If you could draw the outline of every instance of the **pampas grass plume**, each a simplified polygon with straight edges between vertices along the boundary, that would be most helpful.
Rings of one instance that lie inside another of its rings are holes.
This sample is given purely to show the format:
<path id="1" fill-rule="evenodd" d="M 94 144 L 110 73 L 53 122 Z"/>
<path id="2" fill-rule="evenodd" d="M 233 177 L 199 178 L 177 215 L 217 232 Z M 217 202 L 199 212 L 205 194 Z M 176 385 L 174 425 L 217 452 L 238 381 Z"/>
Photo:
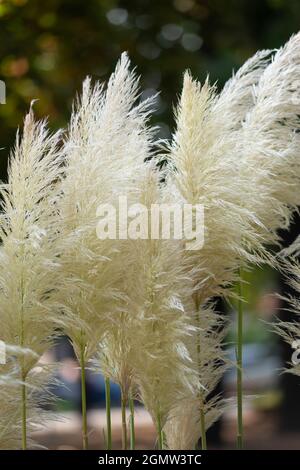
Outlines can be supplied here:
<path id="1" fill-rule="evenodd" d="M 14 348 L 15 364 L 18 373 L 14 372 L 14 379 L 18 380 L 19 386 L 12 386 L 10 399 L 4 402 L 9 410 L 10 402 L 14 409 L 17 403 L 18 417 L 16 422 L 21 422 L 20 433 L 22 430 L 22 447 L 27 448 L 27 431 L 37 417 L 38 404 L 36 395 L 28 390 L 37 387 L 43 390 L 44 380 L 41 373 L 38 377 L 35 368 L 41 356 L 50 347 L 54 333 L 54 319 L 58 309 L 57 303 L 52 294 L 56 291 L 59 285 L 59 263 L 55 240 L 57 235 L 58 221 L 56 210 L 56 201 L 59 191 L 58 187 L 61 174 L 61 158 L 58 152 L 58 144 L 59 134 L 50 135 L 44 121 L 35 122 L 32 108 L 25 118 L 24 128 L 22 138 L 18 134 L 16 144 L 9 161 L 8 182 L 0 187 L 2 213 L 1 214 L 0 235 L 2 244 L 0 251 L 0 302 L 1 340 Z"/>

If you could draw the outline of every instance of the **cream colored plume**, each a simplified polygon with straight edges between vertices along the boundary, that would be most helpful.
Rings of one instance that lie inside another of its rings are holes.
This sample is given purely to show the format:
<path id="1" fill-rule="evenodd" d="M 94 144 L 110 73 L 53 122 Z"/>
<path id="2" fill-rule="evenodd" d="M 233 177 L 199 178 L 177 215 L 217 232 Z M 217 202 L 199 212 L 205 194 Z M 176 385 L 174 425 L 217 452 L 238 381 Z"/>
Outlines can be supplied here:
<path id="1" fill-rule="evenodd" d="M 78 358 L 83 354 L 84 363 L 91 358 L 98 348 L 99 341 L 105 337 L 109 328 L 114 328 L 114 320 L 122 294 L 121 286 L 122 276 L 119 254 L 121 242 L 109 239 L 101 240 L 97 238 L 96 230 L 98 221 L 97 211 L 100 204 L 111 204 L 114 208 L 118 208 L 119 198 L 135 191 L 136 182 L 149 148 L 151 134 L 146 125 L 151 101 L 146 101 L 137 105 L 138 93 L 138 79 L 134 71 L 130 71 L 130 63 L 127 55 L 123 54 L 106 87 L 97 84 L 93 87 L 89 78 L 84 82 L 82 95 L 73 112 L 69 131 L 63 150 L 66 160 L 66 176 L 62 183 L 62 197 L 59 204 L 64 232 L 63 242 L 61 247 L 63 268 L 66 282 L 63 295 L 66 307 L 65 315 L 63 319 L 65 332 L 69 335 Z"/>
<path id="2" fill-rule="evenodd" d="M 169 156 L 171 167 L 170 181 L 179 199 L 195 204 L 203 203 L 205 212 L 205 235 L 204 246 L 200 252 L 189 255 L 192 264 L 198 271 L 195 281 L 195 316 L 210 298 L 220 294 L 226 294 L 226 289 L 236 278 L 237 271 L 241 266 L 273 259 L 265 250 L 267 245 L 278 241 L 277 229 L 288 226 L 292 211 L 300 204 L 299 194 L 296 190 L 300 180 L 298 120 L 297 111 L 299 100 L 300 43 L 299 35 L 295 35 L 281 50 L 275 54 L 271 63 L 267 65 L 270 58 L 270 51 L 263 51 L 257 54 L 231 79 L 218 97 L 214 88 L 206 82 L 202 87 L 186 73 L 182 95 L 177 110 L 177 129 L 170 147 Z M 216 340 L 215 351 L 211 348 L 211 358 L 218 361 L 222 355 Z M 174 445 L 171 434 L 168 439 Z M 199 436 L 194 435 L 194 444 Z M 177 446 L 186 446 L 182 441 Z M 171 430 L 175 419 L 170 424 Z"/>
<path id="3" fill-rule="evenodd" d="M 59 287 L 59 259 L 55 244 L 58 228 L 58 220 L 56 212 L 56 201 L 58 196 L 61 173 L 61 159 L 57 149 L 59 134 L 50 135 L 46 128 L 45 122 L 35 122 L 32 109 L 26 117 L 22 137 L 17 136 L 15 148 L 10 157 L 8 173 L 8 183 L 1 186 L 1 205 L 0 236 L 1 240 L 0 261 L 0 310 L 1 340 L 10 347 L 15 360 L 13 379 L 19 383 L 11 388 L 10 383 L 1 391 L 10 398 L 2 400 L 0 407 L 4 413 L 12 407 L 18 416 L 14 423 L 20 422 L 22 413 L 29 432 L 37 417 L 38 396 L 31 391 L 38 386 L 40 390 L 45 386 L 43 374 L 36 375 L 36 367 L 41 356 L 48 349 L 54 334 L 54 321 L 59 308 L 53 295 Z M 14 439 L 21 444 L 21 428 L 17 429 Z"/>
<path id="4" fill-rule="evenodd" d="M 241 133 L 236 139 L 241 144 L 237 146 L 238 158 L 241 158 L 242 171 L 252 183 L 252 189 L 249 194 L 246 206 L 255 212 L 263 227 L 261 233 L 265 243 L 273 243 L 279 240 L 277 232 L 279 228 L 288 228 L 292 213 L 300 203 L 300 194 L 298 190 L 300 181 L 300 136 L 298 131 L 299 127 L 300 79 L 300 32 L 290 39 L 284 47 L 278 50 L 273 59 L 271 64 L 266 68 L 254 90 L 254 106 L 246 116 Z"/>
<path id="5" fill-rule="evenodd" d="M 115 309 L 108 319 L 107 328 L 101 342 L 94 364 L 100 366 L 104 374 L 120 385 L 123 398 L 127 401 L 129 393 L 139 397 L 151 414 L 156 427 L 159 419 L 164 425 L 168 413 L 180 397 L 180 391 L 189 379 L 191 363 L 183 341 L 187 334 L 191 334 L 187 318 L 182 310 L 183 274 L 182 266 L 179 261 L 182 251 L 181 242 L 139 239 L 119 241 L 112 245 L 119 250 L 112 263 L 119 268 L 118 274 L 121 280 L 117 285 L 120 291 L 119 299 L 115 304 Z M 132 116 L 126 115 L 127 121 L 131 122 L 131 127 L 126 136 L 122 134 L 126 128 L 126 122 L 118 126 L 119 157 L 114 155 L 115 169 L 109 170 L 109 188 L 115 189 L 116 195 L 121 194 L 127 197 L 128 206 L 135 204 L 144 204 L 151 214 L 151 205 L 162 201 L 164 197 L 159 187 L 159 177 L 152 164 L 146 162 L 152 158 L 152 130 L 146 126 L 147 113 L 141 111 L 150 105 L 141 103 Z M 136 98 L 136 91 L 130 102 L 132 107 Z M 136 78 L 131 72 L 130 77 L 137 84 Z M 119 181 L 114 179 L 120 170 Z"/>
<path id="6" fill-rule="evenodd" d="M 19 362 L 26 357 L 40 359 L 38 356 L 28 349 L 17 346 L 10 346 L 6 345 L 6 364 L 1 364 L 0 383 L 0 396 L 1 400 L 0 411 L 0 450 L 19 450 L 23 447 L 22 438 L 22 429 L 23 425 L 21 412 L 23 405 L 20 390 L 23 385 L 25 386 L 26 396 L 26 407 L 27 421 L 26 425 L 27 441 L 27 448 L 34 449 L 42 448 L 35 441 L 34 433 L 38 431 L 44 431 L 49 420 L 57 419 L 52 412 L 48 411 L 50 406 L 53 407 L 55 400 L 55 396 L 50 392 L 51 386 L 54 382 L 54 367 L 45 364 L 39 360 L 38 364 L 32 369 L 24 383 L 20 377 L 20 367 Z"/>
<path id="7" fill-rule="evenodd" d="M 167 201 L 165 190 L 159 184 L 159 175 L 153 163 L 143 163 L 140 167 L 139 178 L 136 174 L 136 190 L 128 193 L 128 204 L 142 205 L 149 211 L 143 214 L 147 218 L 148 232 L 137 239 L 130 239 L 123 242 L 120 249 L 119 258 L 122 268 L 122 284 L 123 298 L 119 303 L 119 307 L 111 319 L 111 326 L 100 346 L 96 361 L 101 367 L 104 374 L 120 385 L 125 402 L 130 394 L 140 399 L 150 413 L 157 429 L 165 424 L 170 410 L 181 400 L 183 391 L 194 386 L 196 382 L 191 359 L 184 343 L 193 331 L 190 320 L 184 312 L 182 296 L 190 294 L 186 287 L 192 283 L 187 277 L 182 264 L 183 245 L 179 240 L 150 239 L 151 225 L 149 218 L 152 205 Z"/>
<path id="8" fill-rule="evenodd" d="M 214 112 L 217 101 L 216 90 L 206 82 L 202 87 L 186 72 L 184 79 L 183 90 L 177 110 L 177 128 L 167 156 L 170 163 L 169 184 L 174 199 L 185 203 L 204 205 L 204 244 L 201 250 L 186 253 L 197 274 L 194 280 L 197 292 L 198 306 L 211 297 L 219 294 L 235 280 L 237 268 L 241 265 L 241 260 L 246 263 L 256 261 L 255 253 L 262 250 L 261 243 L 257 233 L 259 223 L 254 210 L 247 209 L 247 188 L 251 183 L 240 171 L 239 162 L 235 163 L 234 138 L 229 134 L 223 135 L 218 126 L 218 120 Z"/>
<path id="9" fill-rule="evenodd" d="M 196 377 L 193 363 L 186 345 L 194 330 L 192 323 L 184 309 L 184 303 L 192 293 L 191 282 L 185 270 L 183 254 L 184 248 L 182 242 L 178 240 L 150 239 L 129 240 L 127 248 L 126 282 L 128 321 L 128 343 L 132 349 L 132 356 L 131 360 L 134 380 L 140 398 L 151 415 L 157 429 L 164 426 L 172 409 L 180 402 L 186 389 L 192 389 L 197 386 Z M 152 166 L 145 168 L 145 176 L 140 180 L 139 201 L 150 211 L 153 204 L 170 202 L 166 188 L 159 186 L 159 176 Z"/>
<path id="10" fill-rule="evenodd" d="M 248 113 L 254 105 L 255 100 L 254 91 L 260 79 L 262 74 L 270 62 L 274 51 L 270 50 L 263 50 L 258 52 L 244 63 L 244 65 L 228 80 L 219 95 L 214 105 L 213 111 L 215 119 L 219 121 L 219 133 L 224 136 L 225 132 L 231 132 L 239 130 Z"/>
<path id="11" fill-rule="evenodd" d="M 210 396 L 224 373 L 228 365 L 228 361 L 223 349 L 223 341 L 226 331 L 224 319 L 214 311 L 213 306 L 201 307 L 197 312 L 194 310 L 193 324 L 195 328 L 192 335 L 188 337 L 185 343 L 192 359 L 198 382 L 191 387 L 186 387 L 182 393 L 181 400 L 176 403 L 170 413 L 165 427 L 166 443 L 168 448 L 173 449 L 189 450 L 197 448 L 197 444 L 201 438 L 201 419 L 204 419 L 204 424 L 206 431 L 222 414 L 226 404 L 225 400 L 220 396 Z"/>
<path id="12" fill-rule="evenodd" d="M 20 411 L 21 407 L 21 396 L 19 392 L 21 381 L 16 367 L 2 364 L 1 363 L 0 384 L 0 450 L 10 449 L 11 450 L 16 450 L 21 448 L 21 415 Z"/>
<path id="13" fill-rule="evenodd" d="M 300 345 L 300 302 L 299 298 L 300 292 L 300 264 L 298 256 L 300 249 L 299 238 L 294 241 L 290 248 L 291 252 L 296 253 L 296 256 L 287 256 L 285 252 L 282 252 L 280 257 L 281 265 L 285 273 L 287 282 L 289 283 L 293 291 L 293 295 L 285 296 L 285 293 L 280 297 L 283 302 L 284 300 L 288 311 L 294 314 L 294 318 L 289 321 L 282 319 L 278 319 L 274 322 L 272 324 L 273 331 L 277 334 L 290 346 L 291 354 L 290 360 L 285 365 L 285 371 L 292 374 L 300 376 L 300 357 L 299 353 Z"/>
<path id="14" fill-rule="evenodd" d="M 193 272 L 193 295 L 187 308 L 194 325 L 197 329 L 187 347 L 197 367 L 199 386 L 191 391 L 187 389 L 183 407 L 179 406 L 171 415 L 165 430 L 168 445 L 173 448 L 195 448 L 201 435 L 200 410 L 204 417 L 206 430 L 221 412 L 222 401 L 216 399 L 210 403 L 207 398 L 223 375 L 227 362 L 222 347 L 223 328 L 222 319 L 207 303 L 214 296 L 227 294 L 227 289 L 237 278 L 238 267 L 259 261 L 266 256 L 260 235 L 260 222 L 253 207 L 247 207 L 248 188 L 251 183 L 246 174 L 241 173 L 241 165 L 235 153 L 236 145 L 235 134 L 241 130 L 243 120 L 253 100 L 251 87 L 256 83 L 266 64 L 267 51 L 255 56 L 245 68 L 231 80 L 219 98 L 214 87 L 210 86 L 207 80 L 202 87 L 187 72 L 184 77 L 183 91 L 176 111 L 177 127 L 169 148 L 168 158 L 170 169 L 167 183 L 174 198 L 182 203 L 199 204 L 204 205 L 204 244 L 201 250 L 185 252 L 186 263 Z M 182 421 L 183 412 L 189 413 L 193 426 L 181 433 L 181 428 L 186 419 Z M 230 116 L 232 124 L 227 124 Z"/>

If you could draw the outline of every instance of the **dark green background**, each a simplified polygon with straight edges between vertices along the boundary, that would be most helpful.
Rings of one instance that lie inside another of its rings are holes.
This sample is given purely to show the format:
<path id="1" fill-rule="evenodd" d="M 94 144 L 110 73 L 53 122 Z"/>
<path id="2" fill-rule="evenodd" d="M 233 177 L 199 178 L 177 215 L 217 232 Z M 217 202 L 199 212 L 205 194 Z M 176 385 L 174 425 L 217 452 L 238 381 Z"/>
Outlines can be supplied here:
<path id="1" fill-rule="evenodd" d="M 280 47 L 291 34 L 298 31 L 300 18 L 300 0 L 132 0 L 128 1 L 102 0 L 0 0 L 0 79 L 5 81 L 7 89 L 7 104 L 0 105 L 1 143 L 0 176 L 4 178 L 8 149 L 13 144 L 16 127 L 20 125 L 32 98 L 40 99 L 34 108 L 39 116 L 49 115 L 50 124 L 53 129 L 66 125 L 75 93 L 80 90 L 82 80 L 88 73 L 96 78 L 106 79 L 114 67 L 121 52 L 127 50 L 143 77 L 142 84 L 148 94 L 161 89 L 159 106 L 153 120 L 161 125 L 161 136 L 168 136 L 173 125 L 172 107 L 180 90 L 183 70 L 189 67 L 195 76 L 203 80 L 208 72 L 212 81 L 218 81 L 219 87 L 230 77 L 231 73 L 258 49 Z"/>

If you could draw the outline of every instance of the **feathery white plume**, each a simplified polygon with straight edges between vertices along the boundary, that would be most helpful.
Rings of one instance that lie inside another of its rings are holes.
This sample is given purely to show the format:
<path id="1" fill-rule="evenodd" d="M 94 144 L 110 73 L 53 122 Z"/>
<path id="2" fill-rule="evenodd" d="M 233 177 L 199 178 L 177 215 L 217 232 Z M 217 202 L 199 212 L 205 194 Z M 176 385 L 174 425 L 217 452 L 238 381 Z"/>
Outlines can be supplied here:
<path id="1" fill-rule="evenodd" d="M 61 159 L 58 152 L 58 142 L 59 134 L 50 135 L 46 128 L 45 122 L 35 122 L 31 109 L 26 117 L 22 139 L 18 135 L 15 148 L 10 157 L 8 173 L 8 183 L 1 186 L 0 191 L 2 210 L 0 228 L 1 247 L 0 254 L 0 307 L 1 339 L 7 345 L 11 345 L 11 352 L 15 357 L 19 386 L 14 386 L 9 402 L 13 399 L 12 407 L 18 406 L 18 420 L 22 422 L 22 447 L 26 447 L 27 432 L 36 418 L 37 395 L 30 391 L 37 386 L 36 366 L 42 354 L 48 349 L 54 334 L 54 317 L 58 310 L 53 294 L 60 285 L 58 272 L 59 264 L 55 241 L 58 228 L 58 220 L 56 212 L 56 200 L 58 195 L 61 172 Z M 39 375 L 38 386 L 44 388 L 44 379 Z M 5 400 L 0 406 L 6 408 Z"/>
<path id="2" fill-rule="evenodd" d="M 300 246 L 300 236 L 292 242 L 290 246 L 280 252 L 278 258 L 279 258 L 280 266 L 285 274 L 286 280 L 292 289 L 293 294 L 286 295 L 286 292 L 279 296 L 284 303 L 284 310 L 294 314 L 294 318 L 290 318 L 290 322 L 284 319 L 277 319 L 272 324 L 273 331 L 281 337 L 293 350 L 291 353 L 291 358 L 285 368 L 285 371 L 296 375 L 300 376 L 300 362 L 299 358 L 300 340 L 300 302 L 299 298 L 300 292 L 300 264 L 299 260 Z"/>
<path id="3" fill-rule="evenodd" d="M 261 223 L 261 234 L 265 244 L 278 242 L 279 238 L 277 232 L 278 228 L 288 228 L 292 213 L 300 203 L 300 194 L 298 190 L 300 179 L 300 167 L 299 163 L 300 155 L 299 113 L 300 91 L 300 32 L 289 40 L 274 56 L 271 64 L 266 68 L 254 90 L 254 105 L 246 116 L 240 136 L 236 136 L 239 144 L 236 149 L 241 160 L 241 172 L 246 175 L 252 183 L 246 207 L 254 211 Z"/>
<path id="4" fill-rule="evenodd" d="M 206 81 L 202 88 L 186 74 L 183 92 L 177 112 L 177 129 L 169 156 L 175 170 L 172 176 L 177 190 L 185 201 L 205 204 L 205 241 L 198 260 L 194 257 L 194 263 L 198 266 L 197 309 L 210 298 L 218 294 L 236 278 L 237 269 L 248 262 L 258 262 L 269 259 L 264 246 L 278 241 L 277 230 L 288 225 L 292 212 L 300 202 L 299 195 L 295 190 L 299 185 L 299 145 L 297 108 L 299 101 L 297 85 L 300 68 L 300 35 L 290 39 L 287 45 L 276 53 L 271 64 L 266 67 L 270 55 L 269 51 L 263 51 L 252 58 L 228 83 L 219 97 Z"/>
<path id="5" fill-rule="evenodd" d="M 219 132 L 223 135 L 227 132 L 231 132 L 239 130 L 248 113 L 254 105 L 254 91 L 259 81 L 262 74 L 270 62 L 272 55 L 274 51 L 270 50 L 263 50 L 258 52 L 244 63 L 236 73 L 226 83 L 214 105 L 214 111 L 215 119 L 219 121 Z"/>
<path id="6" fill-rule="evenodd" d="M 106 336 L 109 327 L 113 327 L 115 314 L 122 293 L 119 288 L 121 281 L 121 272 L 118 260 L 119 245 L 118 241 L 109 239 L 101 240 L 97 238 L 96 230 L 98 221 L 97 210 L 100 204 L 110 204 L 117 208 L 119 196 L 126 195 L 135 188 L 135 180 L 138 175 L 149 145 L 148 135 L 144 130 L 149 111 L 150 100 L 136 106 L 138 94 L 138 80 L 134 71 L 129 71 L 130 63 L 127 55 L 123 54 L 105 89 L 102 85 L 97 84 L 92 88 L 90 78 L 84 82 L 82 97 L 73 112 L 69 133 L 64 148 L 66 163 L 66 176 L 62 184 L 62 197 L 59 204 L 64 228 L 64 238 L 62 250 L 62 262 L 66 280 L 65 303 L 67 308 L 64 320 L 64 328 L 71 340 L 78 358 L 86 363 L 96 351 L 100 340 Z"/>
<path id="7" fill-rule="evenodd" d="M 125 298 L 122 289 L 123 281 L 122 277 L 123 269 L 120 260 L 121 241 L 112 238 L 99 239 L 96 232 L 99 220 L 98 210 L 107 205 L 119 216 L 116 211 L 121 197 L 135 191 L 136 182 L 150 145 L 151 132 L 147 128 L 147 121 L 152 101 L 147 100 L 137 105 L 139 90 L 139 80 L 134 71 L 130 71 L 130 63 L 126 54 L 122 54 L 121 58 L 109 80 L 107 87 L 97 84 L 93 88 L 89 78 L 84 82 L 82 97 L 73 112 L 69 133 L 64 146 L 64 152 L 66 159 L 66 176 L 62 184 L 62 197 L 59 204 L 64 232 L 63 240 L 61 248 L 63 269 L 65 277 L 65 289 L 64 295 L 65 313 L 62 319 L 64 330 L 70 338 L 81 367 L 83 403 L 83 446 L 88 447 L 87 427 L 84 398 L 84 372 L 87 362 L 92 359 L 99 347 L 103 348 L 109 332 L 112 338 L 120 339 L 120 343 L 108 345 L 107 358 L 114 347 L 122 350 L 124 333 L 119 329 L 120 302 Z M 111 377 L 125 389 L 130 378 L 123 366 L 126 361 L 115 363 L 112 358 L 98 365 L 107 377 Z"/>
<path id="8" fill-rule="evenodd" d="M 183 398 L 183 391 L 196 385 L 196 378 L 190 356 L 185 344 L 193 331 L 191 322 L 184 310 L 183 304 L 189 293 L 187 286 L 192 285 L 183 268 L 182 258 L 184 248 L 181 241 L 175 240 L 153 239 L 128 240 L 126 258 L 127 260 L 125 278 L 128 301 L 127 306 L 128 336 L 127 343 L 131 349 L 131 361 L 134 381 L 139 397 L 151 415 L 158 432 L 163 428 L 171 411 Z M 139 203 L 146 206 L 150 215 L 152 204 L 169 202 L 165 188 L 159 186 L 159 176 L 149 163 L 145 168 L 145 175 L 141 178 L 139 192 Z"/>
<path id="9" fill-rule="evenodd" d="M 227 288 L 237 279 L 237 270 L 241 265 L 259 261 L 258 254 L 264 253 L 257 227 L 259 223 L 254 211 L 247 208 L 246 200 L 249 181 L 240 171 L 240 165 L 234 161 L 236 144 L 233 131 L 246 111 L 246 107 L 234 106 L 234 99 L 232 106 L 228 105 L 228 112 L 233 114 L 234 129 L 229 128 L 224 124 L 220 129 L 220 108 L 225 107 L 225 93 L 221 97 L 219 103 L 215 88 L 206 83 L 201 87 L 187 72 L 184 77 L 183 90 L 176 113 L 177 128 L 167 156 L 170 163 L 169 179 L 170 191 L 177 200 L 191 204 L 202 204 L 204 208 L 204 245 L 200 251 L 187 251 L 185 255 L 189 265 L 193 270 L 194 292 L 191 304 L 188 310 L 197 330 L 194 336 L 194 342 L 189 345 L 190 352 L 197 367 L 200 391 L 195 389 L 193 393 L 187 392 L 188 407 L 195 423 L 186 433 L 187 441 L 182 437 L 175 447 L 188 448 L 192 439 L 194 448 L 201 434 L 200 420 L 205 420 L 201 428 L 207 428 L 212 419 L 210 417 L 215 409 L 219 413 L 219 403 L 216 399 L 211 407 L 207 398 L 224 372 L 226 361 L 222 347 L 222 337 L 223 331 L 219 324 L 222 320 L 207 303 L 213 297 L 227 292 Z M 166 428 L 167 440 L 170 446 L 175 446 L 174 435 L 180 436 L 181 416 L 172 416 Z M 230 84 L 227 89 L 229 96 L 235 96 Z M 182 415 L 182 408 L 178 408 L 178 413 Z"/>
<path id="10" fill-rule="evenodd" d="M 185 315 L 175 302 L 178 297 L 180 303 L 183 279 L 182 268 L 178 260 L 181 244 L 168 241 L 139 239 L 135 240 L 118 241 L 118 255 L 112 262 L 119 266 L 122 281 L 118 284 L 121 294 L 114 313 L 110 317 L 106 333 L 101 341 L 95 365 L 100 364 L 103 374 L 121 386 L 123 400 L 127 401 L 129 392 L 139 397 L 150 412 L 156 427 L 165 423 L 168 413 L 180 395 L 179 386 L 188 380 L 190 364 L 183 340 L 190 331 Z M 126 139 L 122 135 L 122 128 L 119 129 L 119 137 L 126 145 L 119 148 L 123 162 L 117 161 L 117 165 L 122 169 L 121 181 L 111 182 L 111 187 L 127 198 L 128 205 L 142 204 L 148 208 L 148 214 L 151 214 L 151 204 L 160 203 L 162 195 L 159 189 L 158 176 L 151 163 L 146 163 L 152 156 L 152 130 L 146 126 L 147 115 L 144 111 L 151 103 L 142 104 L 132 110 L 131 115 L 126 118 L 132 123 Z M 132 96 L 132 107 L 137 96 Z M 131 73 L 131 81 L 137 78 Z M 123 180 L 127 172 L 127 181 Z M 125 122 L 122 127 L 126 129 Z"/>

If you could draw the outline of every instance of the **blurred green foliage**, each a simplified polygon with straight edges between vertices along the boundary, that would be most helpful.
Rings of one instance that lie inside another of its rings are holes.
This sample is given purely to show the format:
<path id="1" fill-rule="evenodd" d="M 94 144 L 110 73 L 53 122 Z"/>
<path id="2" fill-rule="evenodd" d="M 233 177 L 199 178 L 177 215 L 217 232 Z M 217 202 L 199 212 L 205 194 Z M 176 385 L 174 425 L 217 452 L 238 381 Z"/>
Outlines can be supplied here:
<path id="1" fill-rule="evenodd" d="M 172 127 L 172 107 L 180 90 L 183 70 L 189 67 L 195 76 L 203 80 L 207 74 L 221 86 L 236 68 L 258 49 L 278 47 L 285 42 L 292 33 L 298 31 L 300 16 L 300 2 L 296 0 L 131 0 L 124 1 L 108 0 L 0 0 L 0 79 L 5 80 L 7 91 L 7 103 L 0 106 L 2 156 L 0 163 L 0 176 L 4 176 L 8 149 L 13 144 L 16 127 L 20 125 L 32 99 L 39 99 L 35 109 L 39 116 L 50 116 L 50 124 L 52 128 L 66 125 L 75 93 L 80 90 L 82 80 L 88 74 L 97 79 L 106 79 L 114 67 L 121 52 L 127 50 L 142 76 L 142 83 L 145 97 L 161 89 L 154 121 L 160 124 L 162 137 L 168 136 Z"/>

